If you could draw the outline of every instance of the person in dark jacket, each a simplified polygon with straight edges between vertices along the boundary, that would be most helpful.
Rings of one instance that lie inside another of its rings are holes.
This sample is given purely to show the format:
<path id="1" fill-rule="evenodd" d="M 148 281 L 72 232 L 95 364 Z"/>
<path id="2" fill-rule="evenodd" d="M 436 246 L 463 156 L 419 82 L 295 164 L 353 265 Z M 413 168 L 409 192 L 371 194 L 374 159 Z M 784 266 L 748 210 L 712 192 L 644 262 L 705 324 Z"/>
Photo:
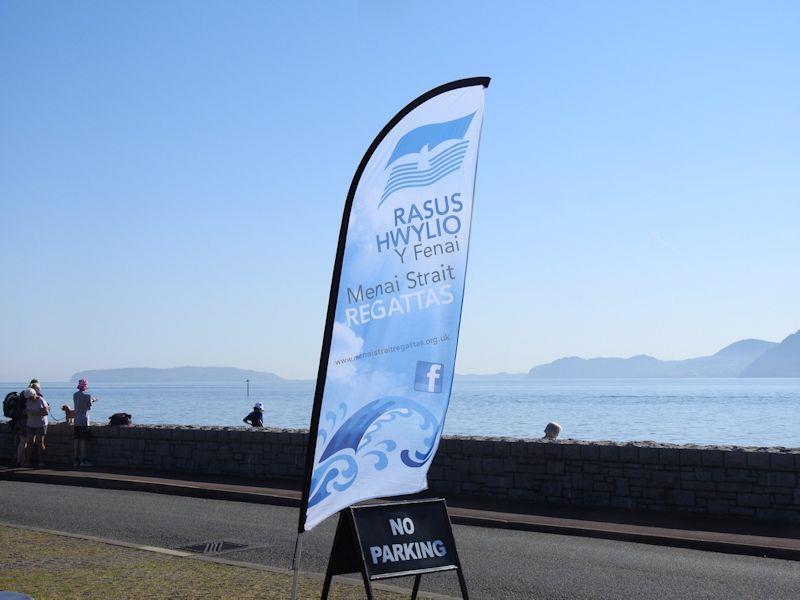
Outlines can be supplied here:
<path id="1" fill-rule="evenodd" d="M 263 427 L 263 405 L 261 402 L 257 402 L 254 406 L 253 411 L 244 418 L 243 422 L 248 424 L 255 428 Z"/>
<path id="2" fill-rule="evenodd" d="M 27 443 L 27 420 L 25 411 L 26 403 L 25 393 L 24 391 L 17 394 L 12 415 L 9 422 L 10 431 L 14 434 L 14 447 L 16 451 L 15 460 L 16 467 L 22 467 L 25 462 Z"/>

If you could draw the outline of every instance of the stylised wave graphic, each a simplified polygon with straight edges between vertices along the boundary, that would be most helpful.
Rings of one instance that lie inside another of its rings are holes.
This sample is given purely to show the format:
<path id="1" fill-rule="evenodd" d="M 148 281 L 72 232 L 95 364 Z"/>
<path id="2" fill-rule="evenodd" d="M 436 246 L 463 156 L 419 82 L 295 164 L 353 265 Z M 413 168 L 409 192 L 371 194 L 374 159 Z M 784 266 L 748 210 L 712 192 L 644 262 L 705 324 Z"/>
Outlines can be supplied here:
<path id="1" fill-rule="evenodd" d="M 326 415 L 332 429 L 323 432 L 321 427 L 319 438 L 323 443 L 327 442 L 312 476 L 310 496 L 308 506 L 314 506 L 329 496 L 334 491 L 345 491 L 356 481 L 360 468 L 383 470 L 397 457 L 406 467 L 415 468 L 423 467 L 431 458 L 440 427 L 434 416 L 423 406 L 409 399 L 400 397 L 385 397 L 373 401 L 362 407 L 347 419 L 334 431 L 339 415 L 331 412 Z M 399 418 L 416 418 L 419 436 L 406 436 L 400 441 L 384 435 L 384 427 Z"/>
<path id="2" fill-rule="evenodd" d="M 428 160 L 428 168 L 421 168 L 419 162 L 407 162 L 395 165 L 392 169 L 379 203 L 379 207 L 393 192 L 408 188 L 428 186 L 438 181 L 447 175 L 460 169 L 468 150 L 469 140 L 465 140 L 456 143 L 441 151 Z"/>

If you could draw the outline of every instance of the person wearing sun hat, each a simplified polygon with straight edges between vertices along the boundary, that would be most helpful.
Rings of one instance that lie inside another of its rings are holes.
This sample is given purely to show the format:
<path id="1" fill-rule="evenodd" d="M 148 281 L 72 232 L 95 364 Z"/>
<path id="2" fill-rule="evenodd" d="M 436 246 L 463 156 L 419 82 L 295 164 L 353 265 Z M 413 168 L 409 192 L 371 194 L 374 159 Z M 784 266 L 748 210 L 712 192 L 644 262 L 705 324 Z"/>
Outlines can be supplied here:
<path id="1" fill-rule="evenodd" d="M 263 427 L 263 405 L 261 402 L 257 402 L 253 407 L 253 411 L 244 418 L 243 422 L 248 424 L 252 427 L 257 428 Z"/>
<path id="2" fill-rule="evenodd" d="M 22 392 L 25 402 L 27 445 L 25 459 L 25 466 L 31 466 L 34 452 L 37 451 L 37 458 L 39 466 L 43 466 L 43 461 L 45 449 L 45 437 L 47 432 L 48 422 L 48 416 L 50 413 L 50 407 L 41 395 L 39 395 L 35 387 L 30 386 Z"/>
<path id="3" fill-rule="evenodd" d="M 74 420 L 74 466 L 93 466 L 87 459 L 87 451 L 88 443 L 91 437 L 89 428 L 90 422 L 89 415 L 92 405 L 98 400 L 87 393 L 88 385 L 88 380 L 81 378 L 77 385 L 77 390 L 73 395 L 73 404 L 75 413 Z"/>
<path id="4" fill-rule="evenodd" d="M 43 397 L 41 391 L 41 387 L 38 379 L 33 378 L 30 382 L 28 386 L 29 387 L 34 389 L 38 395 Z"/>

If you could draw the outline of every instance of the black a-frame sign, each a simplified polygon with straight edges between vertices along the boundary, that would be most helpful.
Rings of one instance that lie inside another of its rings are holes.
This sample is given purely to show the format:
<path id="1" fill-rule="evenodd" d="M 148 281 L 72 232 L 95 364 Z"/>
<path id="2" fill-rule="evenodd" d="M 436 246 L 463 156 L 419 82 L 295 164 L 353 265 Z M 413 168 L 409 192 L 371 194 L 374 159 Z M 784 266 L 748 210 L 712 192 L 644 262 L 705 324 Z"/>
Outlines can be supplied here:
<path id="1" fill-rule="evenodd" d="M 409 501 L 350 507 L 341 511 L 323 586 L 322 599 L 327 600 L 333 576 L 361 572 L 368 600 L 373 600 L 371 581 L 411 575 L 415 576 L 411 600 L 416 600 L 422 574 L 427 573 L 454 570 L 457 574 L 463 599 L 468 599 L 467 587 L 456 548 L 446 504 L 442 499 Z"/>

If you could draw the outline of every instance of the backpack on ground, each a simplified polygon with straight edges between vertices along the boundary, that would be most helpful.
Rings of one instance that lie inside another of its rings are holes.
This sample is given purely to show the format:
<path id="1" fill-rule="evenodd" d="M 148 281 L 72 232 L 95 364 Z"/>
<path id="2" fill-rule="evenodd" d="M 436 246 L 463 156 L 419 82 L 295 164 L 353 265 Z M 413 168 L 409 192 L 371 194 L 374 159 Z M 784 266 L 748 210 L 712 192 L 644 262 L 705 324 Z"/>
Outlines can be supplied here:
<path id="1" fill-rule="evenodd" d="M 114 413 L 109 419 L 108 426 L 126 426 L 131 424 L 132 415 L 125 413 Z"/>
<path id="2" fill-rule="evenodd" d="M 24 410 L 25 402 L 20 393 L 16 392 L 11 392 L 5 396 L 3 403 L 3 415 L 10 419 L 17 419 L 21 417 Z"/>

